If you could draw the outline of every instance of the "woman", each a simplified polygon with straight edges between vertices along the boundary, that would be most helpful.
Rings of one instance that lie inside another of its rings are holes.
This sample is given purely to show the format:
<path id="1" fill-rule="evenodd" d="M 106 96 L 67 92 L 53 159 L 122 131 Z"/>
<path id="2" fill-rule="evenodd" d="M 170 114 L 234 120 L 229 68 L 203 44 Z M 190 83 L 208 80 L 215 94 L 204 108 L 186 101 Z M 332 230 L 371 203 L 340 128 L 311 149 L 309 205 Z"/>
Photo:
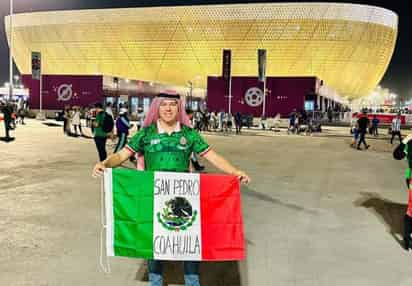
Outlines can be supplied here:
<path id="1" fill-rule="evenodd" d="M 64 108 L 64 112 L 63 116 L 64 120 L 63 130 L 66 135 L 70 135 L 71 133 L 71 107 L 69 106 L 65 106 Z"/>
<path id="2" fill-rule="evenodd" d="M 74 132 L 75 136 L 83 136 L 83 134 L 81 126 L 81 120 L 80 107 L 78 106 L 74 106 L 72 115 L 71 122 L 74 128 Z M 79 128 L 79 133 L 81 134 L 78 134 L 78 130 Z"/>
<path id="3" fill-rule="evenodd" d="M 162 93 L 155 98 L 152 103 L 142 129 L 132 137 L 129 143 L 120 151 L 110 156 L 105 160 L 96 164 L 93 171 L 93 176 L 101 176 L 105 168 L 112 168 L 118 166 L 136 153 L 143 154 L 145 170 L 154 171 L 162 171 L 189 172 L 190 155 L 194 152 L 205 158 L 215 166 L 226 173 L 238 176 L 242 183 L 249 183 L 250 179 L 247 174 L 242 171 L 237 169 L 211 149 L 201 136 L 191 126 L 190 121 L 184 109 L 184 101 L 180 99 L 179 95 Z M 199 285 L 199 262 L 184 261 L 184 277 L 186 286 L 194 286 Z M 163 281 L 162 274 L 162 265 L 160 261 L 150 260 L 148 264 L 149 266 L 149 279 L 152 286 L 162 285 Z"/>
<path id="4" fill-rule="evenodd" d="M 127 109 L 125 108 L 121 108 L 119 112 L 119 115 L 116 121 L 116 127 L 118 139 L 118 142 L 115 148 L 115 153 L 121 150 L 127 143 L 127 138 L 129 134 L 129 129 L 131 128 L 130 121 L 127 115 Z"/>
<path id="5" fill-rule="evenodd" d="M 354 113 L 352 118 L 351 121 L 350 125 L 351 130 L 350 131 L 352 135 L 352 140 L 350 146 L 354 148 L 356 147 L 358 141 L 359 135 L 359 133 L 357 123 L 357 113 Z"/>

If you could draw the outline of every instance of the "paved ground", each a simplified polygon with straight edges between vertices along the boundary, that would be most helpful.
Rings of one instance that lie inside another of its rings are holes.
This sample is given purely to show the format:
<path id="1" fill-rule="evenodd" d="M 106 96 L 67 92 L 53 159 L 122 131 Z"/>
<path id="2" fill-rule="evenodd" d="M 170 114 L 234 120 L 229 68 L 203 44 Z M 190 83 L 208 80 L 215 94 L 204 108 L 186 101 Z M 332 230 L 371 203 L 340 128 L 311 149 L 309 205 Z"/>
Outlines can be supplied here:
<path id="1" fill-rule="evenodd" d="M 247 259 L 240 263 L 203 263 L 201 271 L 203 285 L 278 285 L 282 286 L 397 285 L 408 286 L 412 284 L 409 266 L 411 257 L 399 244 L 399 235 L 402 231 L 401 224 L 407 198 L 402 175 L 406 163 L 392 160 L 391 147 L 386 140 L 370 140 L 371 150 L 358 151 L 348 147 L 347 129 L 331 128 L 326 137 L 286 136 L 284 132 L 276 133 L 253 131 L 246 136 L 205 135 L 207 139 L 217 151 L 251 175 L 254 182 L 241 190 L 247 246 Z M 60 128 L 46 126 L 30 119 L 27 126 L 19 126 L 16 131 L 17 141 L 7 144 L 0 141 L 0 285 L 51 285 L 64 286 L 147 285 L 146 268 L 142 260 L 118 258 L 111 259 L 112 274 L 104 274 L 99 268 L 100 200 L 99 180 L 91 179 L 91 168 L 98 157 L 92 139 L 64 137 Z M 182 285 L 180 264 L 169 266 L 166 277 L 170 285 Z M 215 170 L 207 165 L 208 172 Z"/>

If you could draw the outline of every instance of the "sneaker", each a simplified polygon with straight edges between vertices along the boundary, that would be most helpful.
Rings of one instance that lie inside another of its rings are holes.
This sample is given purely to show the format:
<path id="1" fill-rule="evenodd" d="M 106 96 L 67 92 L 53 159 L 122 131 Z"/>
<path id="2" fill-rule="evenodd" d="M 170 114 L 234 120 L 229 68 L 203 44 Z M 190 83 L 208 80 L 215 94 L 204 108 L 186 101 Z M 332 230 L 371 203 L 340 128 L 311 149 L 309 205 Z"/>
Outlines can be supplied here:
<path id="1" fill-rule="evenodd" d="M 368 145 L 364 148 L 367 150 L 370 146 L 371 145 Z"/>
<path id="2" fill-rule="evenodd" d="M 363 150 L 359 147 L 355 148 L 358 150 Z"/>

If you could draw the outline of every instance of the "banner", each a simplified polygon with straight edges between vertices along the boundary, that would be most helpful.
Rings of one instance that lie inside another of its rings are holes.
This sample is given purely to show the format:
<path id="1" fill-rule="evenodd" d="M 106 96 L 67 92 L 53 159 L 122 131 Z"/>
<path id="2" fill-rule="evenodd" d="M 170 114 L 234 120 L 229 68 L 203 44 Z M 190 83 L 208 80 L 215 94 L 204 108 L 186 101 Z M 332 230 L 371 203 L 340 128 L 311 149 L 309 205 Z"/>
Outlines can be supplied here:
<path id="1" fill-rule="evenodd" d="M 32 79 L 39 80 L 40 80 L 41 76 L 41 53 L 39 52 L 32 52 L 31 55 L 31 59 L 32 75 Z"/>
<path id="2" fill-rule="evenodd" d="M 223 55 L 222 72 L 222 76 L 225 80 L 229 80 L 231 76 L 231 50 L 223 50 Z"/>
<path id="3" fill-rule="evenodd" d="M 237 177 L 232 176 L 192 173 L 154 172 L 147 172 L 119 168 L 106 170 L 104 178 L 106 225 L 106 248 L 108 256 L 122 256 L 161 260 L 188 260 L 193 261 L 208 260 L 219 261 L 244 259 L 244 240 L 240 198 L 239 181 Z"/>
<path id="4" fill-rule="evenodd" d="M 91 76 L 69 75 L 48 75 L 42 74 L 42 108 L 48 110 L 59 110 L 63 109 L 65 105 L 85 107 L 96 103 L 97 102 L 103 102 L 103 81 L 102 76 Z M 30 91 L 29 104 L 31 108 L 36 109 L 40 107 L 39 88 L 40 80 L 34 80 L 30 74 L 22 76 L 22 81 L 25 87 L 29 88 Z"/>
<path id="5" fill-rule="evenodd" d="M 262 49 L 259 49 L 258 52 L 258 77 L 259 81 L 263 82 L 265 80 L 266 74 L 266 50 Z"/>

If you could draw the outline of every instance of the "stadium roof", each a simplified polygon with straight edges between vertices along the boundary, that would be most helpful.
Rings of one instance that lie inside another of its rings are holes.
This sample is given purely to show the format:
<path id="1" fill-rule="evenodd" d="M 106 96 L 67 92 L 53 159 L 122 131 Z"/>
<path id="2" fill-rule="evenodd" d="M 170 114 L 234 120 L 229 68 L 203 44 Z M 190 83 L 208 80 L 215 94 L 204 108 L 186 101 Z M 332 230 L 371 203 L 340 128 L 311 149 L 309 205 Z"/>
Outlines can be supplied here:
<path id="1" fill-rule="evenodd" d="M 17 14 L 13 17 L 15 62 L 22 74 L 31 73 L 30 57 L 31 51 L 40 51 L 42 55 L 42 69 L 44 74 L 101 74 L 182 85 L 191 80 L 196 87 L 205 87 L 207 75 L 220 75 L 222 70 L 222 49 L 232 49 L 232 76 L 257 75 L 257 48 L 267 49 L 267 76 L 317 76 L 342 95 L 354 98 L 368 94 L 380 81 L 386 70 L 394 50 L 397 34 L 398 16 L 393 12 L 382 8 L 364 5 L 325 3 L 281 3 L 259 4 L 249 4 L 193 6 L 57 11 Z M 8 16 L 5 24 L 9 40 Z"/>

